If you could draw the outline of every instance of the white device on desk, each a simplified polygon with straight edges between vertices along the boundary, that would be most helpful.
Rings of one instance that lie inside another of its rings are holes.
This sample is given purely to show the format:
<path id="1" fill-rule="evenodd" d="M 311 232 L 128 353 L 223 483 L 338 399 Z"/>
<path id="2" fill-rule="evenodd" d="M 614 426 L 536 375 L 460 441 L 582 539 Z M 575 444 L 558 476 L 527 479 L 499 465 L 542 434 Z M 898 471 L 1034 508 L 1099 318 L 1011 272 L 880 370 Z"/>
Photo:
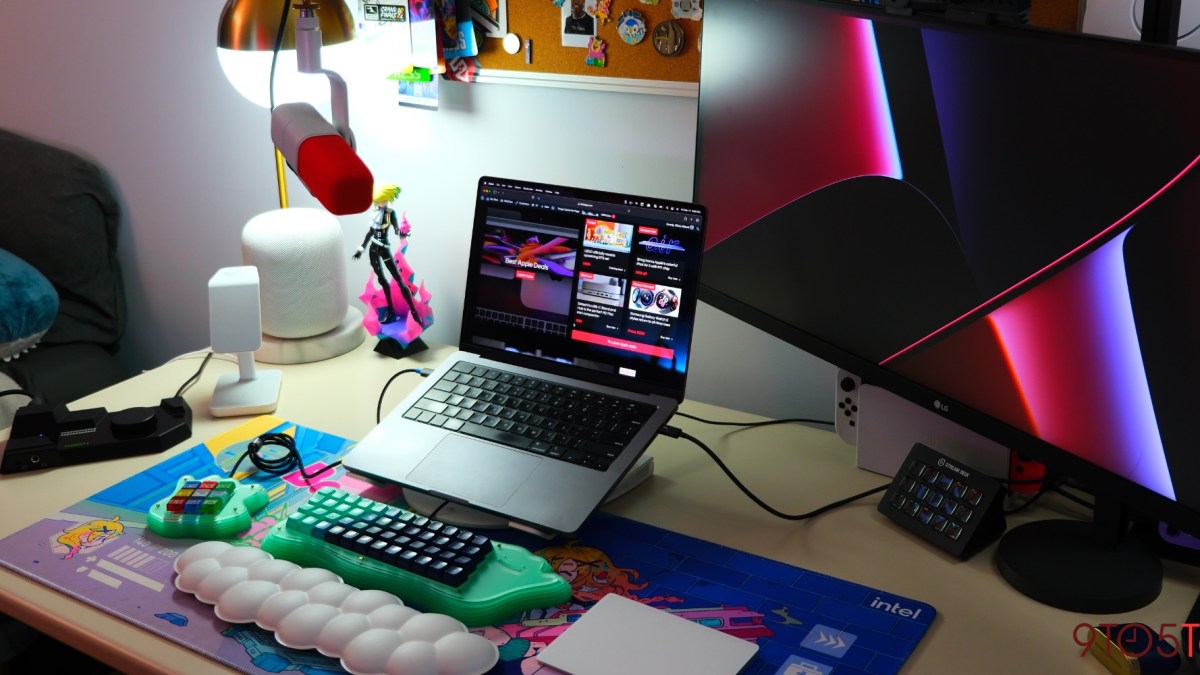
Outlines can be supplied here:
<path id="1" fill-rule="evenodd" d="M 223 267 L 209 280 L 210 318 L 210 335 L 213 352 L 237 353 L 239 368 L 238 374 L 227 373 L 220 376 L 212 394 L 210 410 L 214 417 L 260 414 L 272 412 L 277 407 L 281 381 L 281 370 L 256 371 L 253 352 L 262 344 L 261 317 L 258 270 L 255 266 Z"/>
<path id="2" fill-rule="evenodd" d="M 890 477 L 894 475 L 903 463 L 914 443 L 922 443 L 994 477 L 1008 476 L 1010 451 L 1003 446 L 877 386 L 862 383 L 860 378 L 844 370 L 839 370 L 836 385 L 835 429 L 842 439 L 856 446 L 858 467 Z"/>
<path id="3" fill-rule="evenodd" d="M 606 595 L 540 653 L 536 656 L 540 662 L 570 675 L 605 675 L 611 673 L 623 673 L 631 675 L 658 673 L 684 673 L 706 675 L 732 675 L 740 671 L 759 649 L 756 644 L 614 593 Z"/>

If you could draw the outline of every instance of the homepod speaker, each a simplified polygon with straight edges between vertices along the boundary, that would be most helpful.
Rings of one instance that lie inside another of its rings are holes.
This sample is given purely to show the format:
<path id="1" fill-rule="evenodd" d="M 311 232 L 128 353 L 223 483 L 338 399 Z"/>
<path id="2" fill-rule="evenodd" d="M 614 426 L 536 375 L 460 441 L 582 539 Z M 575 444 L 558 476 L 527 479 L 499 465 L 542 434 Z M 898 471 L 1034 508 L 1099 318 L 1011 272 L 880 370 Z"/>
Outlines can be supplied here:
<path id="1" fill-rule="evenodd" d="M 210 412 L 216 417 L 269 413 L 277 407 L 281 378 L 280 370 L 257 371 L 254 364 L 253 352 L 260 346 L 262 339 L 260 316 L 260 281 L 258 270 L 252 266 L 222 268 L 215 273 L 208 283 L 210 312 L 210 339 L 213 352 L 237 354 L 239 373 L 226 373 L 219 376 L 210 401 Z"/>
<path id="2" fill-rule="evenodd" d="M 345 257 L 342 229 L 337 219 L 327 211 L 310 208 L 284 208 L 266 212 L 253 217 L 242 230 L 243 262 L 257 268 L 259 272 L 263 344 L 255 353 L 258 360 L 271 363 L 300 363 L 330 358 L 353 349 L 365 339 L 361 310 L 350 305 L 346 278 Z"/>

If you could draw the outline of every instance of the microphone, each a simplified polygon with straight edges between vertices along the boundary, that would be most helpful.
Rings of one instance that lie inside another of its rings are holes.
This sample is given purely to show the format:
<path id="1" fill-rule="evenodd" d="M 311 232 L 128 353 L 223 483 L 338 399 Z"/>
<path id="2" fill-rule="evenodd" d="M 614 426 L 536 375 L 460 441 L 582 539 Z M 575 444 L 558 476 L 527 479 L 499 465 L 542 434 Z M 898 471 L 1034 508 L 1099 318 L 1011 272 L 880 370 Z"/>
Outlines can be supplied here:
<path id="1" fill-rule="evenodd" d="M 336 215 L 347 215 L 365 212 L 370 208 L 373 198 L 373 175 L 344 137 L 309 103 L 280 103 L 272 112 L 271 132 L 272 140 L 292 169 L 312 195 L 330 212 Z"/>

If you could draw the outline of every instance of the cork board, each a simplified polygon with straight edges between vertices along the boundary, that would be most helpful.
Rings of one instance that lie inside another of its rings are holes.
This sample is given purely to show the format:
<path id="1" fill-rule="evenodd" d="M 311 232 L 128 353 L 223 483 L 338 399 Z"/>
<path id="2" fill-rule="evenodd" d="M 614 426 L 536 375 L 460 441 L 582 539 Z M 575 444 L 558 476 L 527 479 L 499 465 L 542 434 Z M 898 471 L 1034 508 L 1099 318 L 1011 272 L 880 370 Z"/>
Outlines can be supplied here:
<path id="1" fill-rule="evenodd" d="M 1081 24 L 1080 16 L 1081 4 L 1080 0 L 1032 0 L 1029 24 L 1035 27 L 1070 32 L 1078 31 Z"/>
<path id="2" fill-rule="evenodd" d="M 604 68 L 586 64 L 588 53 L 587 47 L 563 46 L 564 10 L 549 0 L 507 0 L 507 30 L 520 38 L 522 47 L 515 55 L 504 52 L 501 38 L 483 38 L 478 58 L 481 76 L 491 71 L 501 71 L 595 78 L 646 80 L 695 84 L 699 82 L 700 62 L 699 44 L 703 22 L 689 19 L 673 19 L 672 0 L 658 0 L 657 4 L 645 4 L 640 0 L 612 0 L 610 17 L 607 24 L 596 18 L 594 33 L 606 43 Z M 677 55 L 669 56 L 661 55 L 653 46 L 653 29 L 659 22 L 674 20 L 683 30 L 683 46 Z M 625 10 L 637 10 L 645 19 L 646 37 L 637 44 L 627 44 L 618 33 L 618 19 Z M 526 40 L 531 40 L 531 63 L 526 63 Z M 572 0 L 564 0 L 568 12 Z M 590 7 L 596 0 L 589 0 Z"/>

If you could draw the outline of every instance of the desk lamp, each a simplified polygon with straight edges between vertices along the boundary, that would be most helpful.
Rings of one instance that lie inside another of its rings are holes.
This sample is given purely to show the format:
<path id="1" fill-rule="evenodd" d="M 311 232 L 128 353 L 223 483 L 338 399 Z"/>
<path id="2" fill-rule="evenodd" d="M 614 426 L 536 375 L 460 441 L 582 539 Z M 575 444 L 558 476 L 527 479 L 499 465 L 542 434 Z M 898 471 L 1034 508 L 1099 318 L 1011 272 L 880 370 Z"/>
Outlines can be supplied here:
<path id="1" fill-rule="evenodd" d="M 271 104 L 271 134 L 274 145 L 280 208 L 256 216 L 247 222 L 242 235 L 243 261 L 260 269 L 263 344 L 255 353 L 258 360 L 274 363 L 301 363 L 329 358 L 351 350 L 365 339 L 361 311 L 350 305 L 345 274 L 345 253 L 341 227 L 334 216 L 365 212 L 372 205 L 373 177 L 354 149 L 354 138 L 349 125 L 346 83 L 338 73 L 321 67 L 321 45 L 343 43 L 353 38 L 353 16 L 341 0 L 327 0 L 321 5 L 311 1 L 229 0 L 222 12 L 218 32 L 219 54 L 229 50 L 271 51 L 276 59 L 281 50 L 294 50 L 298 72 L 315 75 L 327 85 L 333 121 L 332 125 L 309 102 L 274 103 L 273 77 L 267 82 Z M 289 166 L 325 209 L 289 208 L 285 166 Z M 240 72 L 222 55 L 222 65 L 233 82 Z"/>

